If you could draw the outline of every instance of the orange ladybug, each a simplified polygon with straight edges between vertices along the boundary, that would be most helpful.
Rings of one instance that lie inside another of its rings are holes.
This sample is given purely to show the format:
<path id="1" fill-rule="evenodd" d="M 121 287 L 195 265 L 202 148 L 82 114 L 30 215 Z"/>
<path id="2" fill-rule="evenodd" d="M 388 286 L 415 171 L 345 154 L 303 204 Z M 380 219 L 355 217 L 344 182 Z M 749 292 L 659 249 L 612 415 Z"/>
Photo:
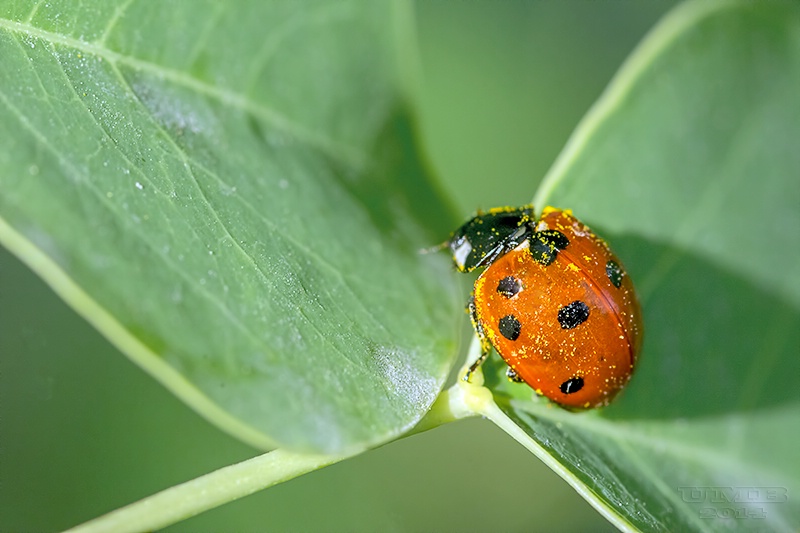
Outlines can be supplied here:
<path id="1" fill-rule="evenodd" d="M 635 367 L 642 337 L 641 312 L 633 284 L 620 261 L 603 241 L 568 211 L 548 207 L 537 220 L 532 205 L 519 208 L 503 207 L 478 214 L 458 229 L 447 242 L 457 267 L 462 273 L 485 267 L 475 283 L 468 307 L 472 321 L 481 343 L 482 355 L 470 368 L 465 379 L 484 361 L 493 346 L 509 366 L 507 373 L 510 379 L 527 383 L 536 392 L 565 407 L 582 409 L 607 405 L 628 382 Z"/>

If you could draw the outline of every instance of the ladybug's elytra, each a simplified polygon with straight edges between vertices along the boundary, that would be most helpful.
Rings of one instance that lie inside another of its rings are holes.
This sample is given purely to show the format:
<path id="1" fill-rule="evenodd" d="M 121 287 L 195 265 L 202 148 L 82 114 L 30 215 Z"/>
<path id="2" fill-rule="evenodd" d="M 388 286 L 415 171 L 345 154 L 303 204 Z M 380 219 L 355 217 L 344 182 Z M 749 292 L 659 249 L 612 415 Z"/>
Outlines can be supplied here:
<path id="1" fill-rule="evenodd" d="M 642 336 L 641 313 L 634 287 L 622 264 L 605 242 L 572 215 L 571 211 L 547 207 L 537 220 L 532 205 L 519 208 L 503 207 L 480 213 L 461 226 L 447 242 L 457 267 L 462 273 L 485 267 L 475 283 L 469 305 L 471 319 L 481 343 L 482 355 L 470 368 L 465 379 L 483 362 L 493 346 L 509 366 L 508 375 L 510 379 L 527 383 L 536 392 L 565 407 L 582 409 L 607 405 L 629 381 L 635 366 Z"/>

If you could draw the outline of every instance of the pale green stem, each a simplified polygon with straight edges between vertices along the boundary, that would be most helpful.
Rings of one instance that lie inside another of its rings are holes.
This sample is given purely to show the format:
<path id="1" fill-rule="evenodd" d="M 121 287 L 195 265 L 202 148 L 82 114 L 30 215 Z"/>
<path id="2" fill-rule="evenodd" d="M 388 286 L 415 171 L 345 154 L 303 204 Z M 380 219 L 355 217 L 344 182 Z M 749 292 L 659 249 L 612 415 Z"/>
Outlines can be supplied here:
<path id="1" fill-rule="evenodd" d="M 110 532 L 119 533 L 147 531 L 160 529 L 218 506 L 342 460 L 345 456 L 312 455 L 294 453 L 279 449 L 218 470 L 182 484 L 175 486 L 99 517 L 69 530 L 74 533 L 91 533 Z"/>

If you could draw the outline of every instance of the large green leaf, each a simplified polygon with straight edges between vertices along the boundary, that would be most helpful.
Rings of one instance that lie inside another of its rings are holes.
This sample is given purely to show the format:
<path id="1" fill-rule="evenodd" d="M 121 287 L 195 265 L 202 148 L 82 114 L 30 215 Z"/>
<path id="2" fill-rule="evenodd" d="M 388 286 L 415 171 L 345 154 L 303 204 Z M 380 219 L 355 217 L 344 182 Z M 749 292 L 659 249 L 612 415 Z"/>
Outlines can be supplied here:
<path id="1" fill-rule="evenodd" d="M 405 5 L 364 1 L 324 2 L 96 2 L 2 3 L 0 11 L 0 240 L 40 274 L 59 294 L 129 356 L 210 420 L 252 444 L 329 452 L 352 451 L 393 438 L 416 423 L 434 400 L 451 364 L 459 305 L 445 259 L 416 252 L 446 235 L 452 218 L 417 160 L 398 73 Z"/>
<path id="2" fill-rule="evenodd" d="M 800 373 L 800 96 L 800 6 L 787 3 L 701 3 L 686 4 L 669 16 L 640 47 L 575 134 L 536 197 L 537 205 L 551 204 L 570 208 L 613 244 L 639 288 L 645 321 L 645 341 L 637 372 L 621 399 L 601 412 L 573 414 L 530 399 L 530 391 L 499 378 L 500 365 L 488 366 L 487 382 L 497 391 L 498 405 L 525 434 L 517 437 L 532 448 L 558 458 L 560 472 L 618 526 L 672 531 L 747 530 L 794 531 L 800 524 L 800 462 L 796 444 L 800 438 L 800 391 L 793 382 Z"/>

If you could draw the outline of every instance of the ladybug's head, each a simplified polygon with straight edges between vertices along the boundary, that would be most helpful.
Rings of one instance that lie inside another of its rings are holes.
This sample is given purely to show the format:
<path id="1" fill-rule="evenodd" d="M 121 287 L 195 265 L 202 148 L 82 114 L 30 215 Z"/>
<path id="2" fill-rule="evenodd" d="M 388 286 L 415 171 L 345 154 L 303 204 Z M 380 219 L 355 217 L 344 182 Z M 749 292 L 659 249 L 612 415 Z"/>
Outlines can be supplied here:
<path id="1" fill-rule="evenodd" d="M 493 209 L 486 213 L 479 213 L 456 230 L 446 244 L 450 248 L 454 262 L 459 271 L 468 272 L 489 264 L 501 255 L 514 248 L 529 237 L 535 223 L 532 205 L 519 208 L 504 207 Z"/>

